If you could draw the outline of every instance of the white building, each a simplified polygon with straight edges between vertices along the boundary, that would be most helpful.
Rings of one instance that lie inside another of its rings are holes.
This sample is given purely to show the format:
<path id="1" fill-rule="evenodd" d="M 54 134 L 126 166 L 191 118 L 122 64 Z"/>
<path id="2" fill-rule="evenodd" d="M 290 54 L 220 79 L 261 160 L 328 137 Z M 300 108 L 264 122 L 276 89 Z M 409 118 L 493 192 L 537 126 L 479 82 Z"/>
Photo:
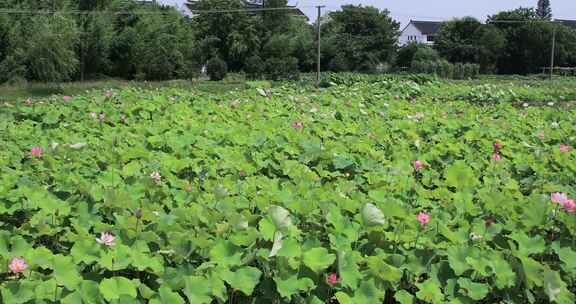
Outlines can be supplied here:
<path id="1" fill-rule="evenodd" d="M 434 40 L 441 26 L 442 22 L 434 21 L 421 21 L 411 20 L 410 22 L 402 31 L 398 41 L 400 46 L 403 46 L 410 43 L 421 43 L 430 45 L 434 45 Z"/>
<path id="2" fill-rule="evenodd" d="M 175 8 L 183 14 L 187 16 L 191 16 L 192 14 L 190 10 L 186 4 L 188 3 L 188 0 L 140 0 L 139 2 L 143 4 L 160 5 L 167 6 L 171 6 Z"/>

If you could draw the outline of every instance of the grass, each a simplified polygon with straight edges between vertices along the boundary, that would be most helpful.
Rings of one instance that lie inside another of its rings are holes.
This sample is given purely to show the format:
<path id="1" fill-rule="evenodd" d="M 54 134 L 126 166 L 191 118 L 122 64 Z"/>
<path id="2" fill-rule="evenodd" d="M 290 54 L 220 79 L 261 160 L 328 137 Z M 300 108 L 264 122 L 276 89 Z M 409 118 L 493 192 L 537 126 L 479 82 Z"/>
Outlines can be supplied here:
<path id="1" fill-rule="evenodd" d="M 136 87 L 144 89 L 152 89 L 164 87 L 169 87 L 183 89 L 193 89 L 204 92 L 216 94 L 221 94 L 240 89 L 251 87 L 258 83 L 257 87 L 270 87 L 270 82 L 248 82 L 242 74 L 229 74 L 225 80 L 216 82 L 205 79 L 158 81 L 132 81 L 117 79 L 77 82 L 55 83 L 29 83 L 25 85 L 0 85 L 0 103 L 22 101 L 28 98 L 38 98 L 49 97 L 53 95 L 80 95 L 92 90 L 119 89 L 125 87 Z M 570 93 L 576 82 L 576 77 L 555 77 L 554 81 L 550 81 L 541 75 L 524 76 L 510 75 L 482 75 L 479 79 L 471 80 L 448 80 L 454 86 L 468 85 L 476 86 L 488 83 L 503 89 L 522 89 L 527 86 L 546 91 L 551 91 L 572 97 Z M 301 84 L 306 85 L 314 85 L 314 74 L 302 74 Z"/>
<path id="2" fill-rule="evenodd" d="M 160 81 L 141 81 L 111 80 L 57 83 L 30 83 L 26 85 L 0 85 L 0 102 L 8 102 L 21 101 L 30 98 L 39 98 L 48 97 L 54 95 L 79 95 L 91 90 L 100 89 L 117 89 L 125 87 L 137 87 L 145 89 L 153 89 L 163 87 L 171 87 L 183 89 L 192 88 L 201 91 L 218 94 L 244 88 L 247 86 L 246 82 L 239 79 L 232 78 L 219 82 L 214 82 L 206 80 L 182 80 Z"/>

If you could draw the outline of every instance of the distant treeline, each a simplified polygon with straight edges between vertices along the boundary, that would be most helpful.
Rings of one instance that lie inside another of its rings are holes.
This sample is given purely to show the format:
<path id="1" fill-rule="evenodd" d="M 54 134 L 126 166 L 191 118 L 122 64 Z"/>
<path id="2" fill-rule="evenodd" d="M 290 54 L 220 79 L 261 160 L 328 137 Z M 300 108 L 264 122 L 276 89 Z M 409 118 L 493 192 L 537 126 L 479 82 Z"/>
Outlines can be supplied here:
<path id="1" fill-rule="evenodd" d="M 174 8 L 154 5 L 152 1 L 114 0 L 0 0 L 0 69 L 0 82 L 14 82 L 35 81 L 52 82 L 113 77 L 126 79 L 157 80 L 197 77 L 205 65 L 213 78 L 221 78 L 227 71 L 244 72 L 251 78 L 281 79 L 298 77 L 299 72 L 314 71 L 316 58 L 316 28 L 301 16 L 295 16 L 289 9 L 248 13 L 229 12 L 214 14 L 197 14 L 193 17 L 187 17 Z M 557 47 L 557 66 L 576 66 L 576 31 L 562 25 L 539 22 L 544 19 L 533 9 L 519 9 L 490 16 L 489 21 L 506 20 L 531 21 L 524 23 L 493 23 L 485 25 L 470 17 L 447 22 L 442 26 L 434 48 L 417 45 L 411 45 L 400 48 L 396 44 L 400 31 L 400 24 L 391 18 L 389 11 L 371 7 L 347 5 L 322 17 L 322 61 L 324 70 L 366 72 L 389 71 L 401 67 L 411 67 L 415 72 L 443 71 L 447 78 L 461 67 L 467 66 L 462 75 L 474 74 L 478 71 L 489 73 L 527 74 L 536 72 L 549 61 L 552 32 L 556 27 Z M 221 10 L 246 8 L 243 0 L 198 0 L 191 2 L 196 10 Z M 287 5 L 287 0 L 267 0 L 264 7 L 282 7 Z"/>

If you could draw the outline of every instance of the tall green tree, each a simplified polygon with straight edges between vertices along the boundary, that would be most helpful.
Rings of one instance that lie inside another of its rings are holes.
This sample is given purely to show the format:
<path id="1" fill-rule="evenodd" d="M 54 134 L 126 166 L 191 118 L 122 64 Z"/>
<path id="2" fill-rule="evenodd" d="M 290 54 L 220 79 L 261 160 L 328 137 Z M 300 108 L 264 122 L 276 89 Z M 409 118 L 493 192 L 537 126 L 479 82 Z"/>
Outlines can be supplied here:
<path id="1" fill-rule="evenodd" d="M 430 49 L 431 47 L 427 45 L 419 43 L 409 43 L 398 49 L 395 63 L 398 68 L 406 68 L 411 66 L 415 55 L 421 48 Z"/>
<path id="2" fill-rule="evenodd" d="M 187 22 L 178 12 L 172 11 L 168 14 L 162 15 L 151 15 L 140 20 L 135 28 L 137 35 L 136 41 L 134 45 L 133 56 L 132 60 L 135 65 L 137 78 L 151 80 L 165 80 L 179 77 L 189 72 L 184 72 L 183 69 L 187 71 L 195 63 L 188 61 L 192 58 L 188 52 L 190 52 L 190 42 L 194 37 L 190 27 L 187 26 Z"/>
<path id="3" fill-rule="evenodd" d="M 475 31 L 473 36 L 477 46 L 477 62 L 480 66 L 480 71 L 483 73 L 496 73 L 498 70 L 498 61 L 502 58 L 506 45 L 506 38 L 503 32 L 493 25 L 483 25 Z"/>
<path id="4" fill-rule="evenodd" d="M 357 5 L 344 5 L 340 11 L 331 12 L 322 27 L 324 38 L 323 44 L 326 48 L 323 54 L 323 61 L 328 62 L 333 70 L 347 70 L 367 72 L 374 72 L 379 64 L 391 62 L 396 51 L 396 42 L 399 35 L 399 23 L 392 19 L 388 10 L 380 10 L 374 7 Z"/>
<path id="5" fill-rule="evenodd" d="M 481 28 L 482 24 L 476 19 L 472 17 L 465 17 L 443 23 L 435 40 L 435 47 L 444 58 L 454 63 L 477 63 L 479 59 L 479 54 L 476 38 L 474 34 Z"/>
<path id="6" fill-rule="evenodd" d="M 550 0 L 538 0 L 536 11 L 537 16 L 543 19 L 550 20 L 552 17 L 552 9 L 550 4 Z"/>
<path id="7" fill-rule="evenodd" d="M 272 10 L 270 11 L 265 11 L 262 13 L 263 19 L 263 26 L 265 31 L 269 33 L 285 32 L 289 29 L 290 23 L 290 16 L 291 12 L 287 10 Z M 287 0 L 265 0 L 264 3 L 263 8 L 268 9 L 278 9 L 287 7 Z"/>
<path id="8" fill-rule="evenodd" d="M 92 15 L 79 15 L 78 26 L 81 32 L 79 37 L 78 56 L 80 63 L 80 72 L 83 79 L 105 75 L 109 75 L 112 69 L 110 56 L 113 39 L 115 35 L 113 21 L 113 16 L 94 14 Z"/>
<path id="9" fill-rule="evenodd" d="M 488 23 L 492 23 L 502 31 L 506 38 L 506 45 L 502 59 L 498 62 L 499 72 L 510 74 L 525 74 L 541 72 L 543 67 L 549 66 L 550 57 L 552 49 L 552 42 L 553 32 L 556 31 L 556 44 L 555 61 L 557 66 L 570 66 L 575 55 L 576 51 L 576 39 L 574 31 L 563 25 L 545 22 L 541 22 L 541 19 L 533 8 L 519 8 L 514 10 L 501 12 L 488 18 Z M 516 22 L 508 22 L 511 20 Z"/>
<path id="10" fill-rule="evenodd" d="M 206 41 L 210 42 L 211 49 L 215 54 L 204 55 L 204 62 L 213 57 L 218 57 L 222 59 L 227 63 L 230 70 L 235 71 L 242 69 L 247 58 L 252 55 L 253 50 L 259 50 L 261 45 L 261 37 L 259 31 L 259 26 L 261 18 L 258 14 L 249 13 L 225 12 L 223 13 L 198 13 L 193 19 L 195 30 L 196 40 L 202 41 L 204 45 Z M 228 10 L 236 10 L 245 8 L 243 1 L 239 0 L 199 0 L 190 2 L 193 9 L 201 11 Z"/>
<path id="11" fill-rule="evenodd" d="M 78 70 L 79 62 L 76 53 L 79 34 L 74 20 L 66 15 L 56 14 L 51 16 L 35 16 L 27 20 L 23 19 L 19 23 L 15 24 L 12 34 L 10 45 L 11 49 L 9 53 L 12 58 L 26 66 L 26 78 L 30 80 L 49 82 L 53 82 L 70 80 Z"/>

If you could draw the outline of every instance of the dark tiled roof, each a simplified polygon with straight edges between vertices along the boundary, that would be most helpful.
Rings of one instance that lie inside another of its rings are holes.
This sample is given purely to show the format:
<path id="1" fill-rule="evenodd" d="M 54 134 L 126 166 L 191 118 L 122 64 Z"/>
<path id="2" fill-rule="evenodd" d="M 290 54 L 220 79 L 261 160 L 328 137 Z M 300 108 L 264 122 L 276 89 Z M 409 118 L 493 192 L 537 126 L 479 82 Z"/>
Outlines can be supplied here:
<path id="1" fill-rule="evenodd" d="M 242 3 L 245 9 L 259 9 L 263 8 L 263 1 L 261 0 L 243 0 Z M 291 11 L 292 15 L 301 16 L 306 18 L 306 20 L 310 20 L 309 19 L 305 13 L 300 9 L 295 6 L 291 6 L 289 5 L 286 7 L 294 9 Z M 185 5 L 191 10 L 193 10 L 193 5 L 190 3 L 194 3 L 194 1 L 190 1 Z"/>
<path id="2" fill-rule="evenodd" d="M 563 25 L 571 27 L 576 29 L 576 20 L 568 20 L 556 19 L 555 21 L 562 23 Z"/>
<path id="3" fill-rule="evenodd" d="M 443 22 L 433 21 L 421 21 L 411 20 L 411 23 L 423 34 L 436 34 L 439 30 L 442 23 Z"/>

